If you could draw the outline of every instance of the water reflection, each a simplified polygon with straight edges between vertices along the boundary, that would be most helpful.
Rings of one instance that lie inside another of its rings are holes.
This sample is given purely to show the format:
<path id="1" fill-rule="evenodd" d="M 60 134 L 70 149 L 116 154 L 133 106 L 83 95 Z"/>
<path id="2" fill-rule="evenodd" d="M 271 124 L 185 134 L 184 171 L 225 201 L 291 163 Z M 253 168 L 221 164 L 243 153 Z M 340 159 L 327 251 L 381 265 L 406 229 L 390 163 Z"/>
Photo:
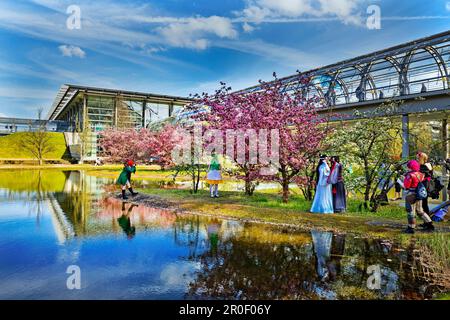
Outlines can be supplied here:
<path id="1" fill-rule="evenodd" d="M 166 209 L 157 209 L 123 202 L 111 197 L 105 197 L 103 191 L 113 181 L 88 175 L 81 171 L 52 172 L 22 171 L 17 173 L 14 183 L 0 171 L 0 283 L 0 298 L 72 298 L 173 299 L 325 299 L 419 299 L 432 296 L 432 288 L 414 272 L 417 262 L 413 256 L 415 247 L 403 248 L 396 243 L 359 238 L 319 231 L 305 233 L 280 227 L 243 223 L 237 221 L 178 214 Z M 65 270 L 68 264 L 79 264 L 86 278 L 82 290 L 76 292 L 65 290 Z M 381 272 L 381 281 L 379 290 L 369 290 L 367 284 L 369 267 L 376 265 Z"/>

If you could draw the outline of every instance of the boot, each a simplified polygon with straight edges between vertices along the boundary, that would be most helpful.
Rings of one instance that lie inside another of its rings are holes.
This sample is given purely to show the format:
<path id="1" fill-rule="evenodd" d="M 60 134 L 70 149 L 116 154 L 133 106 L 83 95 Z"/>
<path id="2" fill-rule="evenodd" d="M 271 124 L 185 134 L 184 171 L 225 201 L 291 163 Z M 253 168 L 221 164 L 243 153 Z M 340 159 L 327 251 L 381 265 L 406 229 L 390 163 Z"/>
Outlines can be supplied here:
<path id="1" fill-rule="evenodd" d="M 434 231 L 435 229 L 435 228 L 432 222 L 428 222 L 430 223 L 425 223 L 424 226 L 424 231 Z"/>
<path id="2" fill-rule="evenodd" d="M 122 198 L 123 200 L 127 200 L 128 198 L 125 194 L 125 190 L 122 190 Z"/>
<path id="3" fill-rule="evenodd" d="M 130 186 L 129 190 L 132 196 L 136 196 L 138 193 L 133 191 L 133 190 Z"/>
<path id="4" fill-rule="evenodd" d="M 404 232 L 404 233 L 409 234 L 413 234 L 415 233 L 415 229 L 411 227 L 408 227 Z"/>

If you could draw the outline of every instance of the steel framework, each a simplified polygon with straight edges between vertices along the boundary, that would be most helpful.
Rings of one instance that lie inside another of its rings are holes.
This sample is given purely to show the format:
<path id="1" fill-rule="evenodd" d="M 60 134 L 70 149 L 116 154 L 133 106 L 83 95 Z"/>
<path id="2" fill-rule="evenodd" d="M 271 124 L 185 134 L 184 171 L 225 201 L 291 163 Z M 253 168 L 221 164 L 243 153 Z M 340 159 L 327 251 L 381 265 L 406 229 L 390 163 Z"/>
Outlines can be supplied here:
<path id="1" fill-rule="evenodd" d="M 309 97 L 317 96 L 320 100 L 320 105 L 328 108 L 369 101 L 373 101 L 424 93 L 428 93 L 450 89 L 449 67 L 450 59 L 450 30 L 442 33 L 362 56 L 280 79 L 285 91 L 302 90 Z M 260 90 L 262 86 L 258 85 L 237 92 L 246 93 Z M 299 80 L 309 78 L 308 84 L 304 84 Z"/>

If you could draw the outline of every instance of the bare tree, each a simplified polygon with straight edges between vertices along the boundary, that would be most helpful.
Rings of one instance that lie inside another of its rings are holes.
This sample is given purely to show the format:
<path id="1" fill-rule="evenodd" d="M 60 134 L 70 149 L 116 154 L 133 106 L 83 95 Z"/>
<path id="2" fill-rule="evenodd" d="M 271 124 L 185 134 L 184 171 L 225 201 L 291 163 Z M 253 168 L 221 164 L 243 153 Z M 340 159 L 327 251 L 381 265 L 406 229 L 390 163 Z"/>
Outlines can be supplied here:
<path id="1" fill-rule="evenodd" d="M 47 121 L 42 120 L 42 116 L 43 108 L 38 108 L 38 119 L 37 124 L 34 128 L 30 123 L 30 130 L 22 134 L 19 142 L 19 146 L 25 150 L 31 153 L 34 157 L 38 159 L 40 165 L 42 165 L 46 155 L 55 150 L 55 146 L 51 140 L 52 138 L 46 127 Z"/>

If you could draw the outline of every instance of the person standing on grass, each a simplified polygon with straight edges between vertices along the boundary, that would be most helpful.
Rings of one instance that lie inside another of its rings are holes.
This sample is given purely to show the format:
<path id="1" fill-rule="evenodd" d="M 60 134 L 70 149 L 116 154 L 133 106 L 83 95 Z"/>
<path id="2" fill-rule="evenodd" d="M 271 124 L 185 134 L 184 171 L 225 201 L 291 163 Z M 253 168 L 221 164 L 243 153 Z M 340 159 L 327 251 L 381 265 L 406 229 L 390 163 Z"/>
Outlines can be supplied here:
<path id="1" fill-rule="evenodd" d="M 450 173 L 450 158 L 448 158 L 447 160 L 446 158 L 444 165 L 445 169 L 447 172 L 447 174 Z M 447 190 L 447 194 L 450 199 L 450 180 L 448 183 Z"/>
<path id="2" fill-rule="evenodd" d="M 122 195 L 122 199 L 125 200 L 129 198 L 126 195 L 126 190 L 127 188 L 130 192 L 132 196 L 136 196 L 138 193 L 133 191 L 131 183 L 131 174 L 136 172 L 136 167 L 135 163 L 131 160 L 129 160 L 124 163 L 124 166 L 122 172 L 121 172 L 117 181 L 117 184 L 121 185 Z"/>
<path id="3" fill-rule="evenodd" d="M 417 199 L 417 189 L 421 183 L 425 180 L 425 176 L 420 170 L 420 166 L 419 162 L 415 160 L 412 160 L 408 162 L 407 166 L 409 170 L 405 177 L 403 185 L 406 192 L 405 205 L 407 213 L 408 223 L 408 227 L 405 231 L 405 233 L 414 234 L 416 226 L 416 213 L 423 219 L 424 223 L 423 228 L 427 231 L 433 231 L 434 227 L 432 221 L 427 213 L 425 213 L 422 207 L 422 200 Z"/>
<path id="4" fill-rule="evenodd" d="M 345 212 L 347 207 L 346 200 L 346 193 L 344 181 L 343 176 L 343 167 L 338 156 L 331 157 L 331 172 L 327 182 L 332 185 L 333 208 L 335 213 L 340 213 Z"/>
<path id="5" fill-rule="evenodd" d="M 310 212 L 313 213 L 334 214 L 332 192 L 332 185 L 328 183 L 328 178 L 330 175 L 330 169 L 327 163 L 328 158 L 326 155 L 322 155 L 319 162 L 318 166 L 316 170 L 316 190 L 315 195 L 312 206 Z"/>
<path id="6" fill-rule="evenodd" d="M 209 184 L 210 188 L 210 194 L 211 198 L 217 198 L 219 197 L 218 192 L 218 185 L 223 182 L 222 181 L 221 166 L 217 155 L 215 151 L 214 150 L 211 154 L 212 159 L 210 164 L 208 168 L 208 171 L 206 181 Z"/>
<path id="7" fill-rule="evenodd" d="M 432 165 L 428 161 L 429 158 L 428 155 L 422 152 L 418 152 L 416 158 L 420 165 L 420 172 L 424 174 L 424 179 L 423 183 L 427 190 L 428 194 L 430 194 L 431 181 L 433 177 L 433 169 Z M 429 215 L 430 211 L 428 203 L 428 197 L 422 201 L 422 205 L 423 211 Z"/>
<path id="8" fill-rule="evenodd" d="M 402 189 L 400 184 L 398 181 L 400 178 L 400 173 L 396 173 L 396 174 L 394 177 L 394 187 L 395 191 L 394 198 L 390 200 L 394 201 L 401 200 L 402 198 L 401 193 Z"/>

